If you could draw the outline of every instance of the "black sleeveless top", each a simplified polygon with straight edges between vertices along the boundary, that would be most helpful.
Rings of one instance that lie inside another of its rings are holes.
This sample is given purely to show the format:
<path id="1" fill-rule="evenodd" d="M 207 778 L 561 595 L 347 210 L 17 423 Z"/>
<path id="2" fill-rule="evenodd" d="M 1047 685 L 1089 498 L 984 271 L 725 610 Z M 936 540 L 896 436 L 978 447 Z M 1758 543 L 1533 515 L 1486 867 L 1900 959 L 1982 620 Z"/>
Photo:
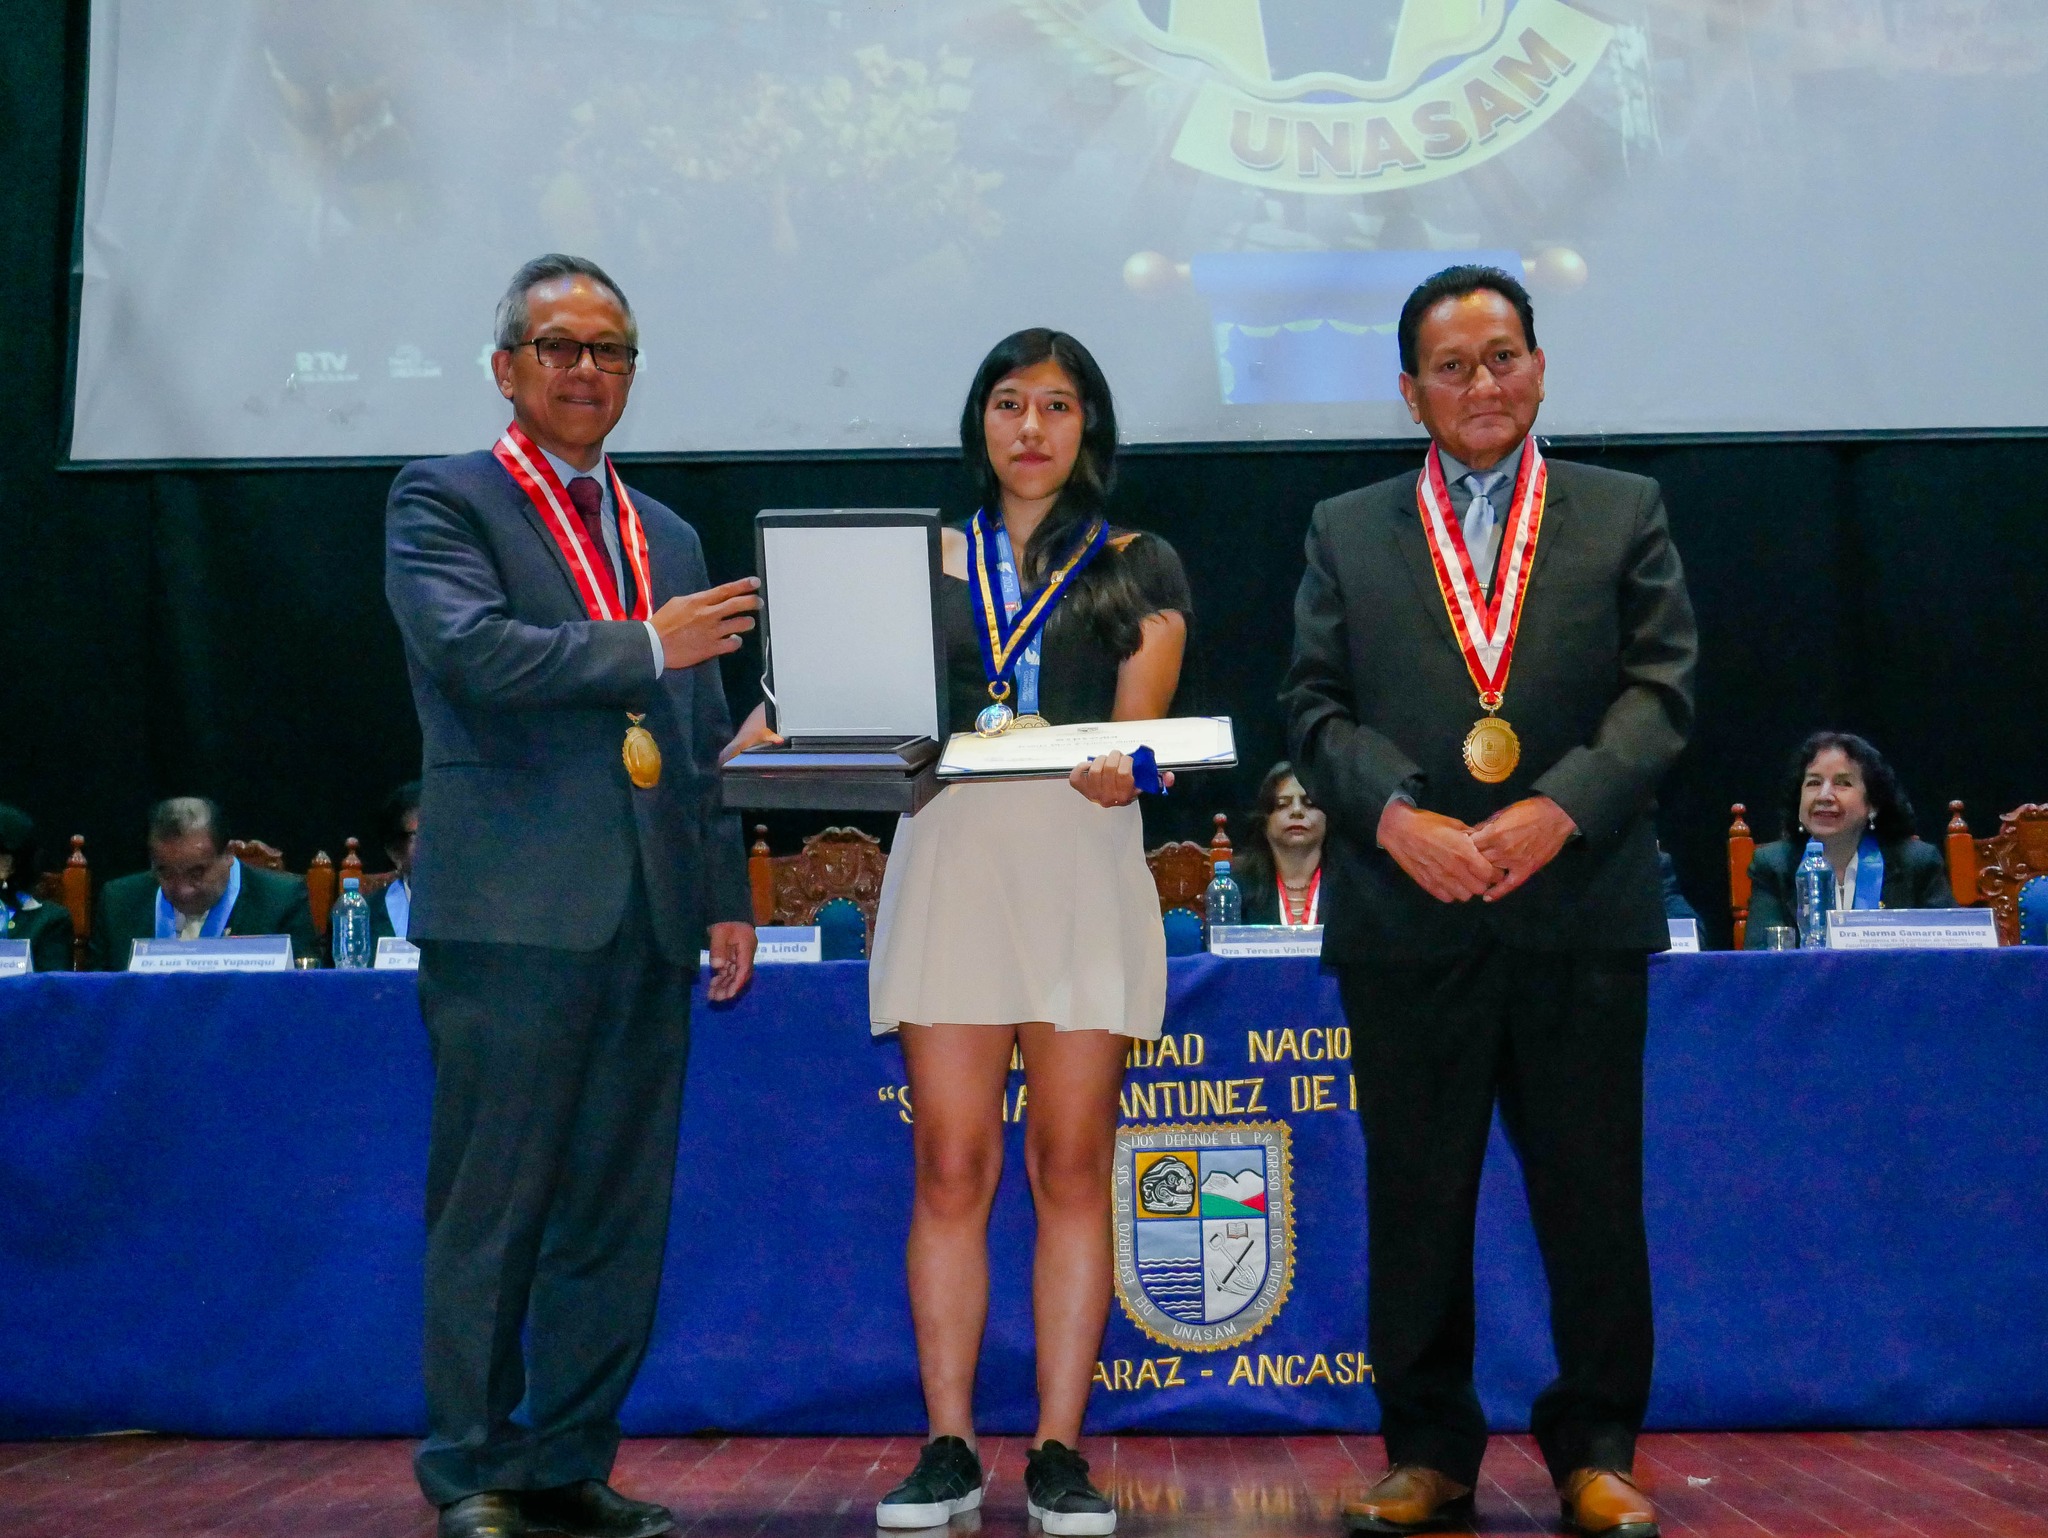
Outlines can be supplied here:
<path id="1" fill-rule="evenodd" d="M 1119 667 L 1125 657 L 1098 628 L 1076 614 L 1075 598 L 1090 585 L 1122 574 L 1142 596 L 1145 614 L 1176 611 L 1192 621 L 1192 601 L 1184 570 L 1171 544 L 1157 536 L 1112 528 L 1110 544 L 1086 568 L 1074 590 L 1056 607 L 1042 634 L 1038 713 L 1052 724 L 1107 721 L 1113 712 Z M 946 575 L 942 580 L 939 602 L 947 671 L 947 731 L 972 731 L 976 715 L 992 701 L 975 628 L 972 599 L 967 581 Z"/>

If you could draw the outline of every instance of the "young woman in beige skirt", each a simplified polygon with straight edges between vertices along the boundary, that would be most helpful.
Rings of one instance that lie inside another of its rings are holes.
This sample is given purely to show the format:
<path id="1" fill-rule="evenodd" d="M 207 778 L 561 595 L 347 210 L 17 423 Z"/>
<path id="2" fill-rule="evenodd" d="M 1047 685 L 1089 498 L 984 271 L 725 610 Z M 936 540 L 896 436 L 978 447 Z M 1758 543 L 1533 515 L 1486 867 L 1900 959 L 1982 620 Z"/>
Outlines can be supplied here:
<path id="1" fill-rule="evenodd" d="M 1129 759 L 1109 754 L 1065 779 L 954 785 L 897 827 L 872 946 L 870 1016 L 875 1033 L 898 1032 L 911 1090 L 916 1177 L 906 1268 L 931 1437 L 914 1472 L 877 1506 L 882 1527 L 928 1527 L 979 1505 L 984 1479 L 975 1449 L 972 1396 L 988 1298 L 987 1225 L 1004 1157 L 1003 1104 L 1013 1049 L 1020 1049 L 1029 1091 L 1024 1150 L 1037 1221 L 1033 1287 L 1039 1417 L 1024 1476 L 1029 1511 L 1050 1535 L 1112 1533 L 1117 1517 L 1076 1449 L 1112 1293 L 1111 1167 L 1128 1042 L 1160 1035 L 1166 982 L 1164 938 Z M 1030 329 L 1001 341 L 978 370 L 962 417 L 963 453 L 983 492 L 982 509 L 964 530 L 945 531 L 942 618 L 948 658 L 949 729 L 1168 716 L 1178 684 L 1191 604 L 1180 561 L 1165 540 L 1111 529 L 1104 517 L 1117 442 L 1110 392 L 1092 356 L 1064 333 Z"/>

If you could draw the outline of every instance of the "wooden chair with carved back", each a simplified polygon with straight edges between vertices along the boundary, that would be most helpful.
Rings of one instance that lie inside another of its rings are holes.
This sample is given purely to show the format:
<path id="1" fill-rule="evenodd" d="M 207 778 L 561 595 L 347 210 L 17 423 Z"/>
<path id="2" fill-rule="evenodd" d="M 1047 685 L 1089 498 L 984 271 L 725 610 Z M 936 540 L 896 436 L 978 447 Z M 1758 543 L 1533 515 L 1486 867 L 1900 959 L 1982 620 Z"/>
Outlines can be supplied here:
<path id="1" fill-rule="evenodd" d="M 345 840 L 345 856 L 338 869 L 337 882 L 352 877 L 359 881 L 359 889 L 366 899 L 373 893 L 390 885 L 397 877 L 396 870 L 365 872 L 360 854 L 360 843 L 358 838 L 351 836 Z"/>
<path id="2" fill-rule="evenodd" d="M 1147 852 L 1146 859 L 1159 899 L 1162 921 L 1166 925 L 1169 955 L 1192 954 L 1200 951 L 1205 895 L 1217 861 L 1232 859 L 1233 848 L 1227 832 L 1227 814 L 1219 813 L 1214 816 L 1215 831 L 1207 848 L 1190 840 L 1169 843 Z"/>
<path id="3" fill-rule="evenodd" d="M 827 959 L 853 959 L 868 955 L 887 858 L 878 839 L 856 828 L 832 827 L 806 838 L 797 854 L 776 857 L 770 851 L 764 826 L 757 825 L 747 865 L 756 925 L 819 926 Z"/>
<path id="4" fill-rule="evenodd" d="M 398 874 L 395 870 L 368 873 L 364 871 L 358 838 L 351 836 L 345 840 L 345 855 L 338 869 L 330 868 L 326 873 L 328 912 L 340 895 L 342 881 L 352 878 L 358 880 L 360 893 L 368 903 L 373 894 L 391 884 Z M 328 932 L 328 918 L 319 910 L 316 897 L 316 923 L 323 938 Z M 324 851 L 317 855 L 314 863 L 316 868 L 328 859 Z M 308 872 L 309 890 L 313 884 L 313 871 Z"/>
<path id="5" fill-rule="evenodd" d="M 1965 820 L 1963 802 L 1950 801 L 1951 815 L 1944 842 L 1952 892 L 1960 906 L 1988 906 L 1994 911 L 2001 945 L 2048 944 L 2048 804 L 2027 803 L 2001 816 L 1997 832 L 1985 839 L 1973 838 Z"/>
<path id="6" fill-rule="evenodd" d="M 1732 819 L 1728 836 L 1727 866 L 1729 881 L 1731 915 L 1733 923 L 1733 949 L 1744 949 L 1747 921 L 1752 892 L 1749 870 L 1755 851 L 1755 836 L 1746 821 L 1746 806 L 1736 802 L 1731 809 Z"/>
<path id="7" fill-rule="evenodd" d="M 73 923 L 74 937 L 71 964 L 73 970 L 85 970 L 92 916 L 92 887 L 90 869 L 83 851 L 85 842 L 84 835 L 72 835 L 69 855 L 64 866 L 58 870 L 40 873 L 33 892 L 39 902 L 60 904 L 68 910 Z"/>
<path id="8" fill-rule="evenodd" d="M 284 874 L 287 869 L 282 851 L 258 839 L 230 839 L 228 846 L 229 853 L 247 865 Z"/>
<path id="9" fill-rule="evenodd" d="M 317 851 L 303 876 L 307 889 L 308 905 L 316 934 L 324 944 L 328 936 L 333 906 L 339 891 L 339 882 L 334 862 L 324 849 Z M 246 865 L 291 875 L 281 850 L 260 840 L 250 839 L 230 839 L 228 850 Z M 356 841 L 352 839 L 348 841 L 352 850 Z"/>

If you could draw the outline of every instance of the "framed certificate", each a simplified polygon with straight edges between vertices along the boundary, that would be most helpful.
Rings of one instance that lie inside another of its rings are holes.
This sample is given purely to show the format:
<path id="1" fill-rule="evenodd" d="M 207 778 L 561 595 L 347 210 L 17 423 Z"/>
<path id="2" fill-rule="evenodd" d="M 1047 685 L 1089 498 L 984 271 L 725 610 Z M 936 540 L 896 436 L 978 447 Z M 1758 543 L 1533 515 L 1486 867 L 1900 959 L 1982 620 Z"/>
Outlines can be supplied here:
<path id="1" fill-rule="evenodd" d="M 937 770 L 940 781 L 1006 778 L 1064 778 L 1075 766 L 1110 752 L 1133 753 L 1140 747 L 1150 747 L 1161 770 L 1183 771 L 1236 766 L 1233 724 L 1229 717 L 1185 717 L 1143 721 L 1079 723 L 1027 730 L 1011 730 L 990 738 L 962 732 L 949 738 Z"/>
<path id="2" fill-rule="evenodd" d="M 771 724 L 793 749 L 941 737 L 946 663 L 936 614 L 941 571 L 939 514 L 936 509 L 761 510 L 756 519 L 757 569 L 762 582 L 764 679 Z"/>
<path id="3" fill-rule="evenodd" d="M 737 755 L 721 776 L 723 805 L 735 808 L 916 812 L 936 791 L 936 761 L 944 717 L 945 658 L 937 611 L 941 577 L 940 526 L 937 509 L 764 509 L 756 517 L 757 570 L 762 581 L 763 683 L 772 728 L 786 741 Z"/>

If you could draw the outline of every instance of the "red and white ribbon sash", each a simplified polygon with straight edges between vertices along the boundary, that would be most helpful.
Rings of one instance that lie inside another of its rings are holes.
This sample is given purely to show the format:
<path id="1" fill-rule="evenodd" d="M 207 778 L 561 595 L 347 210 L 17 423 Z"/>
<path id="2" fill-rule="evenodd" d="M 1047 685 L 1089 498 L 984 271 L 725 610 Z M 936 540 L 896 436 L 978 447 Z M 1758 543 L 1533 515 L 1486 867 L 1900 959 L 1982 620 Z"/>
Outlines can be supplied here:
<path id="1" fill-rule="evenodd" d="M 1318 923 L 1321 871 L 1319 867 L 1311 879 L 1301 915 L 1298 919 L 1291 906 L 1287 889 L 1284 880 L 1276 876 L 1281 920 L 1284 927 L 1313 927 Z"/>
<path id="2" fill-rule="evenodd" d="M 630 616 L 624 611 L 608 552 L 592 540 L 549 460 L 516 423 L 508 426 L 492 452 L 532 502 L 542 522 L 563 555 L 589 617 L 594 620 L 648 619 L 650 612 L 650 564 L 647 540 L 637 510 L 607 455 L 603 465 L 614 492 L 622 550 L 633 575 L 636 591 Z"/>
<path id="3" fill-rule="evenodd" d="M 1498 577 L 1490 598 L 1484 595 L 1451 503 L 1437 447 L 1432 442 L 1417 491 L 1419 509 L 1438 584 L 1456 638 L 1483 707 L 1494 711 L 1503 698 L 1541 526 L 1547 491 L 1547 469 L 1533 437 L 1526 440 L 1499 552 Z"/>

